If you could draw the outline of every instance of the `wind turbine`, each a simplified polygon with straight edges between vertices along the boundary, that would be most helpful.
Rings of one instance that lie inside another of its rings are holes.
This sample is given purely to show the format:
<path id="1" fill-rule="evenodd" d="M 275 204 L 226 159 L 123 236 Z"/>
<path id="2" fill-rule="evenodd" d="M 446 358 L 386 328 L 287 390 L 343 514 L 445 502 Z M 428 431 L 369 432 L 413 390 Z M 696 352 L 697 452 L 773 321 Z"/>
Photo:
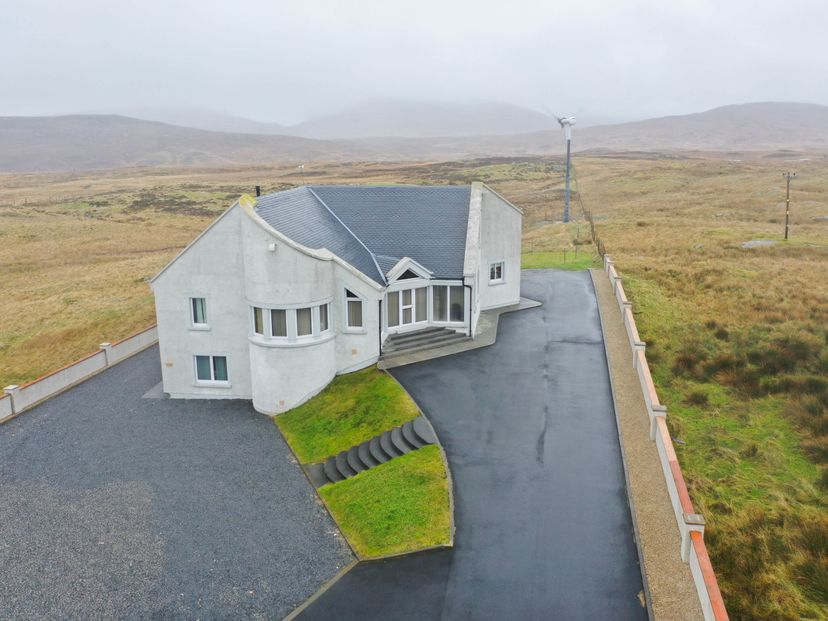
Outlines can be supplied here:
<path id="1" fill-rule="evenodd" d="M 570 169 L 571 147 L 571 133 L 572 127 L 575 123 L 575 118 L 571 116 L 567 117 L 561 117 L 555 116 L 565 133 L 567 148 L 566 157 L 565 204 L 563 216 L 563 223 L 569 222 L 570 216 Z"/>

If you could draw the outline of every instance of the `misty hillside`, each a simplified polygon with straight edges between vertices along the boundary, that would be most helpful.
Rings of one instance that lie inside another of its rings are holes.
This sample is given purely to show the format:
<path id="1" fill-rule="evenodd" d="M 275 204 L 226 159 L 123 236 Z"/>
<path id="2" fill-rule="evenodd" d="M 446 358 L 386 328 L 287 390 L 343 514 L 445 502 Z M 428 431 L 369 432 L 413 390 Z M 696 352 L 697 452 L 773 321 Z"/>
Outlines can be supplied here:
<path id="1" fill-rule="evenodd" d="M 310 138 L 329 139 L 353 139 L 373 137 L 409 137 L 413 138 L 516 134 L 550 129 L 555 123 L 555 119 L 536 111 L 510 104 L 491 102 L 477 102 L 452 104 L 396 101 L 379 101 L 360 104 L 338 113 L 310 120 L 286 129 L 291 134 Z"/>
<path id="2" fill-rule="evenodd" d="M 210 131 L 272 135 L 286 135 L 326 140 L 335 139 L 356 139 L 382 137 L 407 137 L 411 138 L 517 134 L 550 129 L 555 125 L 555 119 L 539 112 L 511 104 L 484 101 L 449 104 L 392 100 L 380 100 L 361 103 L 332 114 L 322 116 L 294 125 L 260 122 L 228 114 L 202 110 L 137 110 L 129 116 Z"/>
<path id="3" fill-rule="evenodd" d="M 828 107 L 814 104 L 765 102 L 723 106 L 702 113 L 664 117 L 615 125 L 594 126 L 577 131 L 577 149 L 645 150 L 689 150 L 724 151 L 828 148 Z"/>
<path id="4" fill-rule="evenodd" d="M 455 159 L 500 156 L 561 155 L 564 150 L 562 131 L 551 130 L 505 135 L 489 135 L 422 137 L 383 137 L 367 139 L 320 140 L 289 136 L 213 132 L 118 116 L 95 115 L 53 117 L 0 117 L 0 171 L 22 171 L 88 169 L 127 166 L 232 164 L 319 160 L 392 160 Z M 614 125 L 575 128 L 573 135 L 574 151 L 684 151 L 730 152 L 794 150 L 828 150 L 828 106 L 791 103 L 758 103 L 723 107 L 697 114 L 667 117 Z M 387 122 L 388 132 L 401 117 L 377 121 L 376 128 Z M 461 126 L 480 128 L 478 119 Z"/>
<path id="5" fill-rule="evenodd" d="M 54 117 L 0 117 L 0 171 L 15 171 L 90 169 L 129 166 L 228 164 L 283 160 L 306 160 L 328 157 L 335 153 L 343 157 L 360 155 L 349 151 L 347 145 L 337 145 L 295 137 L 254 135 L 211 132 L 112 115 L 73 115 Z"/>

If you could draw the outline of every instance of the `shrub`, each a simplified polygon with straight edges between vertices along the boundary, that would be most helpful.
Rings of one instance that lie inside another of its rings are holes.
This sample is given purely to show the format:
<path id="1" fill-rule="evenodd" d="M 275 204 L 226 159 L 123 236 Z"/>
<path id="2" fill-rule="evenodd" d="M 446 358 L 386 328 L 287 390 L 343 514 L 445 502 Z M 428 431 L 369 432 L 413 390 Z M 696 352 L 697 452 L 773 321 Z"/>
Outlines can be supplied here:
<path id="1" fill-rule="evenodd" d="M 707 393 L 702 390 L 697 389 L 690 392 L 685 398 L 685 402 L 691 405 L 700 406 L 704 406 L 708 404 L 709 400 Z"/>

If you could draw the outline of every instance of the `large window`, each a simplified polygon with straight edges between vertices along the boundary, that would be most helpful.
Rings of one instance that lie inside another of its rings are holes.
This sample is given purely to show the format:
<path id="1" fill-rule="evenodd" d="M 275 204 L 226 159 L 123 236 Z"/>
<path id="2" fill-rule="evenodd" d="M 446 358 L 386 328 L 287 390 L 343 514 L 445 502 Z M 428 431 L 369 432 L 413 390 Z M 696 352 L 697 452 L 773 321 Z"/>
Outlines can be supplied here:
<path id="1" fill-rule="evenodd" d="M 196 355 L 195 360 L 196 381 L 201 382 L 228 382 L 228 377 L 227 360 L 226 356 Z"/>
<path id="2" fill-rule="evenodd" d="M 267 341 L 290 340 L 300 337 L 305 338 L 319 336 L 324 333 L 329 333 L 330 327 L 330 303 L 297 308 L 272 308 L 252 307 L 252 334 L 262 337 Z"/>
<path id="3" fill-rule="evenodd" d="M 489 284 L 498 284 L 503 282 L 504 278 L 504 262 L 501 261 L 490 264 L 490 271 Z"/>
<path id="4" fill-rule="evenodd" d="M 201 297 L 196 298 L 190 298 L 191 306 L 191 321 L 193 326 L 199 327 L 203 327 L 207 326 L 206 299 Z"/>
<path id="5" fill-rule="evenodd" d="M 346 299 L 346 326 L 349 328 L 363 328 L 363 304 L 361 298 L 349 290 L 345 289 Z"/>
<path id="6" fill-rule="evenodd" d="M 438 322 L 461 322 L 465 320 L 464 295 L 464 288 L 461 286 L 446 286 L 438 285 L 432 287 L 432 311 L 433 321 Z"/>

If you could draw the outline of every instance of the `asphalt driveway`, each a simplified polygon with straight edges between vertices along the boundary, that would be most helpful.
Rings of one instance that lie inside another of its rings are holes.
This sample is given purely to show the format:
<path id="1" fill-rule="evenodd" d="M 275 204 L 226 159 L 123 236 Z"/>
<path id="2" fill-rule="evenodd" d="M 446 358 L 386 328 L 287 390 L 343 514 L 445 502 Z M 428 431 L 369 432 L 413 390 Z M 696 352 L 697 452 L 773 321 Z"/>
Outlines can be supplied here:
<path id="1" fill-rule="evenodd" d="M 167 400 L 142 396 L 161 380 L 157 348 L 151 348 L 0 427 L 0 619 L 277 619 L 283 617 L 352 559 L 350 552 L 270 419 L 255 412 L 247 401 Z"/>
<path id="2" fill-rule="evenodd" d="M 377 563 L 360 563 L 304 611 L 300 619 L 475 619 L 647 619 L 639 599 L 642 583 L 624 483 L 624 476 L 596 298 L 587 272 L 524 271 L 522 295 L 544 302 L 542 307 L 502 316 L 496 345 L 396 369 L 392 372 L 417 401 L 432 422 L 446 450 L 454 479 L 457 530 L 456 548 Z"/>

